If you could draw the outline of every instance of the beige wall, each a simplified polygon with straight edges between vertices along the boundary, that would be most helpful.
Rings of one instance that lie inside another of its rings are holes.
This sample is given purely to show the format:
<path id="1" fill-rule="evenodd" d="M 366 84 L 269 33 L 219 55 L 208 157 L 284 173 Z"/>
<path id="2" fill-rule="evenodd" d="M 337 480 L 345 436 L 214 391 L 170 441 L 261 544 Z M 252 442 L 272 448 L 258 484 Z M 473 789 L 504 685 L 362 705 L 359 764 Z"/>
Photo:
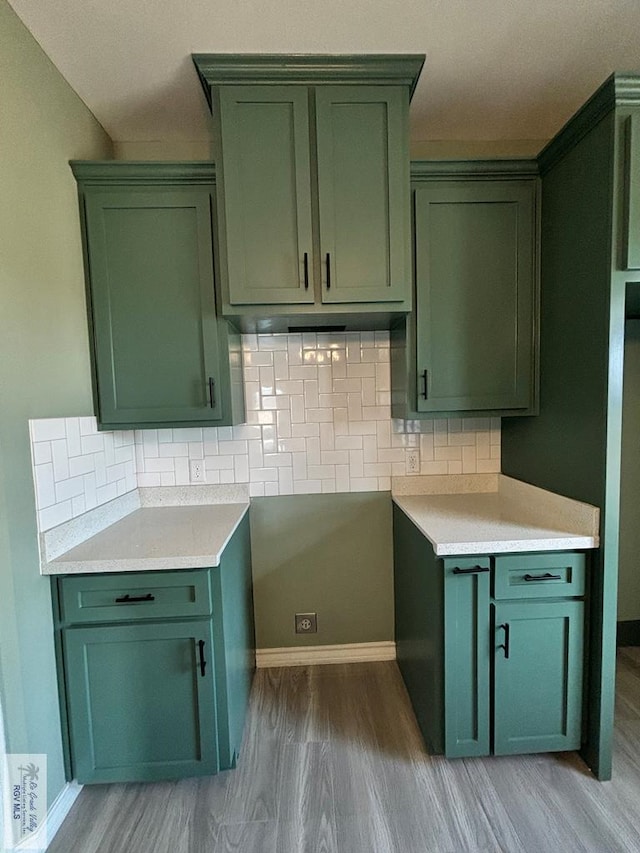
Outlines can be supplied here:
<path id="1" fill-rule="evenodd" d="M 68 165 L 69 158 L 107 158 L 112 156 L 111 140 L 45 55 L 5 1 L 0 0 L 0 221 L 0 699 L 4 711 L 8 752 L 47 752 L 49 765 L 48 802 L 52 802 L 64 783 L 52 629 L 51 599 L 48 579 L 39 576 L 35 510 L 27 423 L 29 418 L 92 413 L 83 270 L 75 183 Z"/>

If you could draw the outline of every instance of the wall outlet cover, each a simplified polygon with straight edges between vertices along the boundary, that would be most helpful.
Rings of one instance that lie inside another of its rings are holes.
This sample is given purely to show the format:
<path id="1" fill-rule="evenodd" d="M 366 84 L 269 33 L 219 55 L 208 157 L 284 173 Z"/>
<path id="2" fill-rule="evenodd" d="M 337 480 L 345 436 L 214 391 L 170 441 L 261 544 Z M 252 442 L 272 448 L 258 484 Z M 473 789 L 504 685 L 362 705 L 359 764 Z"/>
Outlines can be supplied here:
<path id="1" fill-rule="evenodd" d="M 205 467 L 203 459 L 192 459 L 189 464 L 190 474 L 190 483 L 200 483 L 205 482 Z"/>
<path id="2" fill-rule="evenodd" d="M 313 612 L 307 613 L 295 613 L 295 633 L 302 634 L 317 633 L 317 613 Z"/>
<path id="3" fill-rule="evenodd" d="M 407 450 L 405 458 L 406 474 L 420 474 L 420 456 L 418 448 Z"/>

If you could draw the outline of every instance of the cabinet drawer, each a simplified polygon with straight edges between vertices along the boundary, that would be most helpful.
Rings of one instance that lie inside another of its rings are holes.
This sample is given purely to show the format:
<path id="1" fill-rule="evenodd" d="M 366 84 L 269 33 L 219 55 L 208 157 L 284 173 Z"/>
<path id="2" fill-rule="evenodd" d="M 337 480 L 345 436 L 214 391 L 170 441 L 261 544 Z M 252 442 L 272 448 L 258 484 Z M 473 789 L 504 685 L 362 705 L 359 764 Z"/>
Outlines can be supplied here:
<path id="1" fill-rule="evenodd" d="M 581 553 L 563 553 L 552 552 L 539 554 L 494 556 L 493 597 L 499 599 L 548 598 L 574 596 L 583 596 L 585 591 L 585 555 Z"/>
<path id="2" fill-rule="evenodd" d="M 157 618 L 179 618 L 209 615 L 211 611 L 211 597 L 209 569 L 194 570 L 87 575 L 59 578 L 59 583 L 62 618 L 65 623 L 87 623 L 133 621 Z"/>

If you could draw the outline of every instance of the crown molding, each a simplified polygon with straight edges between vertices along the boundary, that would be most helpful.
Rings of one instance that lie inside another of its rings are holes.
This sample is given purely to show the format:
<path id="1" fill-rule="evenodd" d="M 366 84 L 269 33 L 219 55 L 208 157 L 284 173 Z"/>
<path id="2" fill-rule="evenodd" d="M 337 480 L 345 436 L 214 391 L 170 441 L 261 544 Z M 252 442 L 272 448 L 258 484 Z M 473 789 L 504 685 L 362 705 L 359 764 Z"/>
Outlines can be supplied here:
<path id="1" fill-rule="evenodd" d="M 537 177 L 539 173 L 537 161 L 533 159 L 514 159 L 432 160 L 412 160 L 410 164 L 410 175 L 412 181 L 464 178 L 494 179 L 520 177 L 526 178 Z"/>
<path id="2" fill-rule="evenodd" d="M 323 54 L 204 54 L 200 53 L 191 55 L 210 107 L 212 103 L 211 87 L 227 84 L 284 84 L 288 83 L 305 85 L 326 84 L 347 84 L 396 85 L 408 87 L 412 96 L 425 60 L 425 54 L 349 54 L 345 55 Z"/>
<path id="3" fill-rule="evenodd" d="M 89 161 L 72 160 L 69 164 L 77 181 L 85 185 L 106 185 L 116 183 L 125 183 L 135 185 L 155 184 L 210 184 L 215 182 L 215 163 L 208 161 Z"/>
<path id="4" fill-rule="evenodd" d="M 640 74 L 613 73 L 571 118 L 537 156 L 541 174 L 545 174 L 576 145 L 606 115 L 618 106 L 640 106 Z"/>

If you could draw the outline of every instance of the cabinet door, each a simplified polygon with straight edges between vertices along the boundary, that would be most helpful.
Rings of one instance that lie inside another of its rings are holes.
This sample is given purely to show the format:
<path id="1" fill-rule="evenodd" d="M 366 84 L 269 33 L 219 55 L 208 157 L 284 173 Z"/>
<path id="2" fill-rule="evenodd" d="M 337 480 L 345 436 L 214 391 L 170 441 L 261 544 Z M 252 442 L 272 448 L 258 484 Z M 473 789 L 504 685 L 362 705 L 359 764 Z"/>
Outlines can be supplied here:
<path id="1" fill-rule="evenodd" d="M 329 303 L 356 302 L 388 302 L 408 300 L 410 292 L 410 242 L 408 153 L 406 149 L 408 104 L 408 94 L 393 87 L 326 87 L 316 88 L 318 186 L 322 280 L 322 301 Z"/>
<path id="2" fill-rule="evenodd" d="M 494 707 L 494 754 L 513 754 L 578 749 L 581 741 L 584 605 L 582 601 L 502 603 L 495 606 L 495 684 Z"/>
<path id="3" fill-rule="evenodd" d="M 65 629 L 63 638 L 73 771 L 79 782 L 147 781 L 211 774 L 218 770 L 212 633 L 210 619 L 179 622 Z M 204 642 L 205 674 L 200 673 L 199 641 Z"/>
<path id="4" fill-rule="evenodd" d="M 213 277 L 212 227 L 209 189 L 194 188 L 129 188 L 117 190 L 92 186 L 85 196 L 86 230 L 99 421 L 105 426 L 217 421 L 223 417 L 222 391 Z"/>
<path id="5" fill-rule="evenodd" d="M 313 303 L 310 151 L 308 89 L 302 86 L 223 86 L 220 91 L 220 128 L 222 152 L 222 186 L 219 198 L 220 223 L 223 231 L 221 243 L 222 275 L 226 274 L 229 302 L 235 304 Z"/>
<path id="6" fill-rule="evenodd" d="M 490 645 L 489 608 L 489 557 L 465 557 L 444 560 L 445 635 L 444 658 L 445 688 L 445 756 L 450 757 L 481 756 L 488 755 L 490 750 L 489 699 Z"/>
<path id="7" fill-rule="evenodd" d="M 536 295 L 534 262 L 535 184 L 523 181 L 432 181 L 415 188 L 416 309 L 417 313 L 417 408 L 419 412 L 441 412 L 526 409 L 532 402 Z"/>
<path id="8" fill-rule="evenodd" d="M 625 191 L 627 209 L 626 222 L 626 269 L 633 270 L 640 270 L 640 110 L 627 118 L 626 162 L 625 169 L 626 184 Z"/>

